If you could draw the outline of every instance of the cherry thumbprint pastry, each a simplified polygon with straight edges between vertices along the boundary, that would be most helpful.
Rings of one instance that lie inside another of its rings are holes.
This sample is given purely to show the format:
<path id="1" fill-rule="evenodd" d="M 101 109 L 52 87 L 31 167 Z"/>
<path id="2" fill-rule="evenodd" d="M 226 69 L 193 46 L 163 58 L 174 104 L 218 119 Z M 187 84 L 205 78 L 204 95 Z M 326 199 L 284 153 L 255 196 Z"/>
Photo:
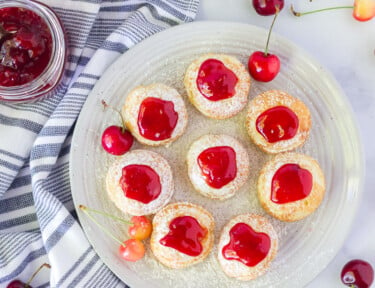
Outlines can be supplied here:
<path id="1" fill-rule="evenodd" d="M 125 124 L 132 134 L 140 143 L 152 146 L 166 145 L 174 141 L 183 134 L 187 126 L 188 116 L 184 101 L 176 89 L 160 83 L 144 86 L 137 87 L 130 92 L 125 99 L 125 103 L 122 108 L 122 114 L 125 120 Z"/>
<path id="2" fill-rule="evenodd" d="M 216 135 L 210 134 L 204 136 L 193 142 L 187 154 L 188 175 L 196 191 L 209 198 L 223 200 L 232 197 L 245 183 L 248 178 L 250 169 L 249 158 L 247 151 L 239 141 L 232 137 L 227 135 Z"/>
<path id="3" fill-rule="evenodd" d="M 258 198 L 264 210 L 274 217 L 280 220 L 290 222 L 300 220 L 306 217 L 315 211 L 320 205 L 324 197 L 325 191 L 325 177 L 317 161 L 306 155 L 294 153 L 286 153 L 278 155 L 271 160 L 262 168 L 258 182 Z"/>
<path id="4" fill-rule="evenodd" d="M 201 113 L 210 118 L 219 119 L 224 119 L 232 117 L 242 110 L 246 105 L 248 101 L 248 97 L 250 86 L 250 77 L 244 65 L 236 58 L 232 56 L 221 54 L 206 54 L 193 61 L 187 69 L 184 80 L 184 84 L 189 98 L 191 102 Z"/>
<path id="5" fill-rule="evenodd" d="M 246 125 L 247 131 L 254 143 L 264 151 L 270 153 L 276 153 L 290 151 L 304 144 L 309 135 L 311 124 L 311 118 L 310 111 L 302 101 L 289 95 L 285 92 L 277 90 L 270 90 L 262 93 L 249 102 L 249 107 L 247 112 Z"/>
<path id="6" fill-rule="evenodd" d="M 204 260 L 208 255 L 213 247 L 214 237 L 214 227 L 215 225 L 213 216 L 206 210 L 200 206 L 194 204 L 183 202 L 169 204 L 156 214 L 153 220 L 153 231 L 150 242 L 152 251 L 154 255 L 161 263 L 170 268 L 179 269 L 187 267 L 198 263 Z"/>
<path id="7" fill-rule="evenodd" d="M 132 150 L 114 161 L 108 170 L 106 178 L 106 186 L 109 197 L 120 210 L 126 213 L 138 216 L 151 214 L 156 212 L 168 203 L 173 194 L 174 189 L 173 176 L 170 166 L 164 158 L 155 152 L 144 150 Z"/>
<path id="8" fill-rule="evenodd" d="M 266 272 L 277 253 L 278 245 L 278 239 L 277 234 L 270 222 L 265 218 L 256 214 L 242 214 L 235 217 L 228 222 L 223 229 L 220 238 L 218 246 L 218 259 L 221 266 L 226 275 L 241 280 L 246 281 L 254 279 L 262 275 Z"/>

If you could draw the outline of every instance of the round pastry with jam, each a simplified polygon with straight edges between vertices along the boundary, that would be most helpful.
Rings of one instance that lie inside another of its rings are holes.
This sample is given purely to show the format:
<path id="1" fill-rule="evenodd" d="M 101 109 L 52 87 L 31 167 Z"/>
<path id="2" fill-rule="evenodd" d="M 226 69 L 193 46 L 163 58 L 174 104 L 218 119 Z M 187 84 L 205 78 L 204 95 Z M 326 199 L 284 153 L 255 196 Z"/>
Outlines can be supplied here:
<path id="1" fill-rule="evenodd" d="M 232 56 L 221 54 L 208 54 L 200 57 L 190 64 L 185 74 L 184 83 L 188 96 L 192 104 L 203 114 L 208 117 L 216 119 L 224 119 L 232 117 L 242 110 L 247 104 L 250 85 L 250 77 L 244 65 L 236 58 Z"/>
<path id="2" fill-rule="evenodd" d="M 147 145 L 156 146 L 169 144 L 182 135 L 186 128 L 188 116 L 184 101 L 178 92 L 173 88 L 160 83 L 156 83 L 148 86 L 140 86 L 132 90 L 127 96 L 121 112 L 125 120 L 125 124 L 135 138 L 140 142 Z"/>
<path id="3" fill-rule="evenodd" d="M 309 134 L 311 126 L 311 117 L 310 112 L 306 105 L 300 100 L 282 91 L 276 90 L 270 90 L 262 93 L 249 102 L 249 107 L 247 112 L 246 125 L 247 131 L 254 143 L 260 147 L 264 151 L 270 153 L 276 153 L 290 151 L 304 144 Z"/>
<path id="4" fill-rule="evenodd" d="M 231 136 L 225 135 L 217 135 L 209 134 L 201 137 L 192 144 L 187 154 L 188 174 L 191 181 L 196 191 L 209 198 L 223 200 L 232 197 L 245 183 L 248 178 L 250 169 L 249 158 L 248 153 L 241 143 Z"/>
<path id="5" fill-rule="evenodd" d="M 277 253 L 278 247 L 278 239 L 277 234 L 270 222 L 265 218 L 256 214 L 243 214 L 235 217 L 228 222 L 223 229 L 220 238 L 218 246 L 218 260 L 223 270 L 227 276 L 235 278 L 239 280 L 246 281 L 254 279 L 262 275 L 266 272 Z"/>
<path id="6" fill-rule="evenodd" d="M 116 160 L 108 170 L 106 178 L 106 187 L 109 197 L 118 208 L 125 213 L 137 216 L 151 214 L 156 212 L 168 203 L 174 191 L 173 177 L 171 169 L 167 161 L 157 153 L 145 150 L 134 150 L 125 154 Z"/>
<path id="7" fill-rule="evenodd" d="M 155 256 L 161 263 L 170 268 L 179 269 L 187 267 L 198 263 L 204 260 L 208 255 L 212 248 L 214 240 L 214 217 L 206 210 L 198 205 L 182 202 L 170 204 L 166 206 L 156 214 L 153 220 L 153 231 L 150 242 L 152 251 Z"/>
<path id="8" fill-rule="evenodd" d="M 258 182 L 257 192 L 259 200 L 263 208 L 271 215 L 280 220 L 289 222 L 303 219 L 315 211 L 319 206 L 324 198 L 325 190 L 325 177 L 317 161 L 306 155 L 294 153 L 284 153 L 276 156 L 262 168 Z"/>

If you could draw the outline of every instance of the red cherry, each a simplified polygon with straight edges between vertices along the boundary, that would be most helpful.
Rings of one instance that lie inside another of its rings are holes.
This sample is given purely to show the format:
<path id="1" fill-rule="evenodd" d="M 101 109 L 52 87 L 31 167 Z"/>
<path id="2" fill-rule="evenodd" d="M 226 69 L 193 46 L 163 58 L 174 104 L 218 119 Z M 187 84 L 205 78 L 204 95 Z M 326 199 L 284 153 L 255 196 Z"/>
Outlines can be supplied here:
<path id="1" fill-rule="evenodd" d="M 273 15 L 275 14 L 277 10 L 276 8 L 277 6 L 280 12 L 283 9 L 284 5 L 284 0 L 253 0 L 252 3 L 255 10 L 259 15 L 266 16 Z"/>
<path id="2" fill-rule="evenodd" d="M 134 223 L 133 226 L 128 227 L 128 233 L 131 238 L 139 240 L 143 240 L 149 238 L 152 232 L 152 224 L 150 220 L 150 219 L 145 216 L 134 216 L 131 218 L 131 222 Z"/>
<path id="3" fill-rule="evenodd" d="M 140 240 L 134 239 L 129 239 L 125 241 L 124 241 L 122 245 L 120 245 L 119 249 L 119 253 L 122 259 L 133 262 L 137 261 L 144 257 L 145 253 L 145 249 L 144 245 Z"/>
<path id="4" fill-rule="evenodd" d="M 276 77 L 279 72 L 280 68 L 280 60 L 276 55 L 268 53 L 268 47 L 272 30 L 276 19 L 279 13 L 279 9 L 280 8 L 276 7 L 276 12 L 271 25 L 269 31 L 267 39 L 265 51 L 264 52 L 260 51 L 256 51 L 251 54 L 248 60 L 248 67 L 250 75 L 256 80 L 263 82 L 268 82 L 272 80 Z"/>
<path id="5" fill-rule="evenodd" d="M 104 150 L 113 155 L 121 155 L 129 151 L 133 143 L 134 139 L 132 135 L 128 130 L 124 130 L 122 127 L 113 125 L 106 128 L 102 135 L 102 146 Z"/>
<path id="6" fill-rule="evenodd" d="M 101 104 L 106 108 L 110 108 L 119 114 L 122 122 L 122 126 L 117 126 L 113 125 L 106 128 L 103 132 L 101 142 L 102 140 L 102 146 L 104 150 L 113 155 L 122 155 L 128 151 L 129 151 L 134 141 L 134 138 L 130 132 L 126 130 L 125 123 L 123 118 L 120 112 L 107 104 L 103 99 Z"/>
<path id="7" fill-rule="evenodd" d="M 25 283 L 19 280 L 14 280 L 7 284 L 6 288 L 32 288 L 32 286 L 30 284 L 35 277 L 40 271 L 43 267 L 50 268 L 52 267 L 49 264 L 45 263 L 44 263 L 35 271 L 27 282 L 28 283 Z"/>
<path id="8" fill-rule="evenodd" d="M 29 287 L 27 288 L 32 288 L 32 286 L 28 285 L 25 283 L 19 280 L 13 280 L 13 281 L 9 283 L 6 287 L 7 288 L 24 288 Z"/>
<path id="9" fill-rule="evenodd" d="M 275 55 L 270 53 L 266 54 L 261 51 L 253 52 L 249 58 L 248 67 L 250 74 L 255 80 L 263 82 L 268 82 L 272 80 L 276 77 L 279 72 L 280 68 L 280 62 L 279 58 Z"/>
<path id="10" fill-rule="evenodd" d="M 341 272 L 341 281 L 346 285 L 353 288 L 369 288 L 373 282 L 374 278 L 374 271 L 370 263 L 359 259 L 355 259 L 348 262 L 343 268 Z"/>

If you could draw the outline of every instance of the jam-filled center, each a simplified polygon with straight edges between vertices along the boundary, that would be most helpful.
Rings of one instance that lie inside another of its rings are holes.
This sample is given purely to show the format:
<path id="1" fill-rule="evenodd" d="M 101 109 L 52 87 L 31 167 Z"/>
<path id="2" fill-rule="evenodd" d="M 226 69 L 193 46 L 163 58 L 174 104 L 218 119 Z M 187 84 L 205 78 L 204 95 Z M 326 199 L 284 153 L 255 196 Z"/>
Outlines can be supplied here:
<path id="1" fill-rule="evenodd" d="M 295 164 L 285 164 L 278 169 L 274 175 L 272 179 L 271 192 L 271 199 L 274 203 L 281 204 L 288 203 L 304 199 L 310 194 L 312 189 L 313 181 L 312 175 L 309 170 L 303 169 L 299 165 Z"/>
<path id="2" fill-rule="evenodd" d="M 276 106 L 265 111 L 260 115 L 258 117 L 256 121 L 256 128 L 259 133 L 270 143 L 274 143 L 283 140 L 287 140 L 292 138 L 296 135 L 298 128 L 299 124 L 299 120 L 296 114 L 292 110 L 287 107 L 283 106 Z"/>
<path id="3" fill-rule="evenodd" d="M 45 21 L 39 15 L 32 11 L 24 8 L 14 7 L 0 8 L 0 86 L 18 86 L 29 82 L 38 77 L 46 68 L 52 56 L 52 35 Z"/>
<path id="4" fill-rule="evenodd" d="M 160 195 L 161 191 L 161 184 L 159 175 L 150 167 L 145 165 L 132 164 L 127 166 L 123 167 L 122 171 L 122 175 L 120 179 L 120 185 L 126 197 L 147 204 L 156 199 Z"/>
<path id="5" fill-rule="evenodd" d="M 160 239 L 160 244 L 168 247 L 173 248 L 180 252 L 194 257 L 199 255 L 202 253 L 203 249 L 201 242 L 206 235 L 207 234 L 207 230 L 199 224 L 199 223 L 194 217 L 188 216 L 181 216 L 173 219 L 170 224 L 169 227 L 170 230 L 167 235 Z"/>
<path id="6" fill-rule="evenodd" d="M 228 260 L 236 260 L 241 262 L 245 265 L 250 267 L 254 267 L 266 257 L 270 249 L 271 245 L 271 241 L 269 236 L 265 233 L 259 233 L 255 231 L 248 225 L 244 223 L 236 223 L 231 229 L 229 233 L 230 239 L 229 243 L 223 247 L 222 252 L 223 257 Z"/>
<path id="7" fill-rule="evenodd" d="M 199 69 L 198 74 L 196 81 L 197 86 L 201 94 L 206 98 L 212 101 L 217 101 L 222 100 L 233 97 L 236 92 L 235 87 L 238 81 L 236 74 L 231 70 L 226 67 L 221 61 L 214 59 L 208 59 L 202 63 Z"/>
<path id="8" fill-rule="evenodd" d="M 174 108 L 174 104 L 172 101 L 168 101 L 157 98 L 152 97 L 148 97 L 142 101 L 139 111 L 138 118 L 138 125 L 139 133 L 145 138 L 155 141 L 159 141 L 164 140 L 170 138 L 177 124 L 178 120 L 178 114 Z"/>
<path id="9" fill-rule="evenodd" d="M 236 153 L 232 147 L 226 146 L 218 146 L 209 148 L 200 153 L 197 159 L 198 165 L 205 180 L 208 185 L 214 188 L 219 189 L 226 185 L 230 182 L 236 177 L 237 171 Z"/>

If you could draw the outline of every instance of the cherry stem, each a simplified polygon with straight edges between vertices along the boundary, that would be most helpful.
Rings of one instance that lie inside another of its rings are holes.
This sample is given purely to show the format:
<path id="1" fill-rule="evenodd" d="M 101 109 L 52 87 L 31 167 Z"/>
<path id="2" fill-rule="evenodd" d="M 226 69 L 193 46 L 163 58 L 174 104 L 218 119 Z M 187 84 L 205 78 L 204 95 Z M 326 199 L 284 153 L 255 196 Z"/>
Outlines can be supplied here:
<path id="1" fill-rule="evenodd" d="M 101 102 L 104 107 L 105 108 L 109 108 L 118 113 L 121 119 L 122 125 L 122 133 L 124 133 L 126 129 L 125 121 L 120 111 L 107 104 L 103 99 Z"/>
<path id="2" fill-rule="evenodd" d="M 292 6 L 291 4 L 290 9 L 294 16 L 295 16 L 299 17 L 304 15 L 316 13 L 324 11 L 340 9 L 352 9 L 355 7 L 353 6 L 341 6 L 331 7 L 320 9 L 303 12 L 298 12 L 294 10 L 293 5 Z"/>
<path id="3" fill-rule="evenodd" d="M 110 232 L 102 225 L 93 217 L 90 214 L 87 210 L 85 206 L 81 205 L 79 207 L 91 221 L 93 221 L 104 233 L 115 241 L 117 242 L 122 246 L 124 246 L 123 242 L 122 242 Z"/>
<path id="4" fill-rule="evenodd" d="M 46 263 L 45 263 L 41 265 L 32 275 L 25 285 L 25 288 L 31 287 L 30 286 L 30 284 L 35 277 L 40 271 L 43 267 L 50 268 L 51 268 L 50 264 Z"/>
<path id="5" fill-rule="evenodd" d="M 130 221 L 128 221 L 121 218 L 105 212 L 101 211 L 86 207 L 87 206 L 81 205 L 80 204 L 79 208 L 82 209 L 86 210 L 87 212 L 91 212 L 102 215 L 107 217 L 118 221 L 129 225 L 134 224 Z"/>
<path id="6" fill-rule="evenodd" d="M 275 7 L 276 11 L 276 12 L 271 25 L 269 30 L 267 40 L 265 49 L 264 54 L 266 57 L 268 54 L 268 49 L 271 33 L 276 19 L 278 15 L 280 10 L 279 11 L 279 7 L 278 5 Z"/>

